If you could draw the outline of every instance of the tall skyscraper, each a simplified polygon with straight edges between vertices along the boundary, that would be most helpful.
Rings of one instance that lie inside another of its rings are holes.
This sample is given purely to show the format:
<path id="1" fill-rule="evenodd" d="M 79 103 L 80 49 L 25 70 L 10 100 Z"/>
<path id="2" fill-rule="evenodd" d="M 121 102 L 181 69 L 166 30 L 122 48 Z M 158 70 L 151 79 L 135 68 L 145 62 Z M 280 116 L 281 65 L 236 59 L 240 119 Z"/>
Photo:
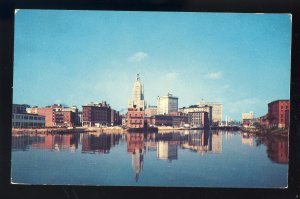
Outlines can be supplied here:
<path id="1" fill-rule="evenodd" d="M 137 74 L 137 78 L 134 84 L 134 86 L 132 90 L 132 100 L 130 100 L 128 104 L 127 121 L 127 127 L 132 128 L 144 128 L 145 123 L 144 118 L 144 114 L 146 106 L 146 104 L 144 98 L 144 91 L 143 86 L 140 80 L 139 74 Z"/>
<path id="2" fill-rule="evenodd" d="M 132 91 L 132 98 L 129 102 L 128 104 L 128 108 L 137 108 L 139 110 L 145 110 L 146 106 L 146 103 L 144 99 L 144 89 L 140 79 L 139 74 L 137 74 L 137 78 L 134 84 Z"/>
<path id="3" fill-rule="evenodd" d="M 173 112 L 177 112 L 178 110 L 178 97 L 173 96 L 173 95 L 168 93 L 168 95 L 160 97 L 158 95 L 157 100 L 157 114 L 161 115 L 166 114 L 172 113 Z"/>

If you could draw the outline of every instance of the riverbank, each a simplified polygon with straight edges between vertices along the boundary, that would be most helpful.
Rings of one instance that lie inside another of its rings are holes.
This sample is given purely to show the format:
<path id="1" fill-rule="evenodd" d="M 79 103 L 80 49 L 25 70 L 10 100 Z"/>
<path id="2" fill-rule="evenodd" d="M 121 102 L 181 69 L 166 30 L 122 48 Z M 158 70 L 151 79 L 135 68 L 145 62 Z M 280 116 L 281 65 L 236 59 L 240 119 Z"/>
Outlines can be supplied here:
<path id="1" fill-rule="evenodd" d="M 281 128 L 273 129 L 267 129 L 251 128 L 242 128 L 241 131 L 243 132 L 252 134 L 258 136 L 276 136 L 287 137 L 289 133 L 288 134 L 289 130 L 290 129 L 279 129 Z"/>
<path id="2" fill-rule="evenodd" d="M 158 126 L 157 129 L 158 127 L 158 132 L 170 132 L 178 130 L 192 130 L 188 128 L 178 127 L 164 126 Z"/>
<path id="3" fill-rule="evenodd" d="M 35 133 L 42 134 L 61 134 L 80 133 L 91 132 L 95 132 L 104 133 L 102 132 L 109 133 L 122 133 L 126 130 L 121 127 L 82 127 L 70 128 L 66 128 L 62 127 L 64 128 L 13 128 L 12 130 L 12 134 L 28 133 L 29 134 Z"/>

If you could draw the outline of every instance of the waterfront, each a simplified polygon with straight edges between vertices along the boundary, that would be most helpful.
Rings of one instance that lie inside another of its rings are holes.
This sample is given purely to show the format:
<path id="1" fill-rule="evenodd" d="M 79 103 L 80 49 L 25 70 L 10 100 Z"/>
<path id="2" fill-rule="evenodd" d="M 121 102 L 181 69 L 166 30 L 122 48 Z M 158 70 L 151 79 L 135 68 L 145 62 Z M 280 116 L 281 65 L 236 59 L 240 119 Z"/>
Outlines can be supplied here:
<path id="1" fill-rule="evenodd" d="M 288 137 L 255 137 L 250 134 L 237 131 L 215 131 L 187 130 L 165 133 L 100 133 L 92 132 L 63 135 L 51 134 L 18 134 L 12 136 L 12 182 L 28 184 L 61 184 L 84 185 L 132 186 L 162 186 L 195 187 L 286 187 L 288 171 Z"/>

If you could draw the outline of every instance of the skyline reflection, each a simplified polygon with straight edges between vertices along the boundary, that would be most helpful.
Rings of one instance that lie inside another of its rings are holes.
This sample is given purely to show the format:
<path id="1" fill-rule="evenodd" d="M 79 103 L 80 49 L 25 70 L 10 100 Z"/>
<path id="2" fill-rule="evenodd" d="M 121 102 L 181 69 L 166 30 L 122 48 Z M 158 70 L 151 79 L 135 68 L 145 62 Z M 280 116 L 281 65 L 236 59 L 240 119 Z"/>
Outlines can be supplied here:
<path id="1" fill-rule="evenodd" d="M 112 149 L 121 143 L 127 143 L 126 149 L 131 159 L 131 165 L 134 175 L 135 182 L 138 182 L 144 167 L 148 160 L 145 156 L 147 152 L 152 153 L 156 153 L 156 159 L 160 161 L 166 161 L 171 163 L 173 161 L 180 161 L 179 150 L 185 150 L 202 155 L 217 154 L 223 154 L 223 142 L 231 142 L 228 138 L 236 135 L 240 136 L 242 145 L 247 145 L 251 147 L 257 147 L 265 144 L 267 156 L 271 162 L 278 164 L 288 164 L 288 141 L 286 137 L 256 137 L 250 134 L 244 133 L 237 134 L 237 132 L 201 130 L 191 130 L 189 131 L 183 131 L 151 133 L 124 133 L 120 134 L 106 133 L 88 133 L 78 134 L 80 133 L 62 135 L 42 134 L 20 134 L 12 136 L 12 151 L 27 151 L 31 149 L 41 149 L 56 152 L 64 151 L 67 152 L 74 152 L 78 151 L 83 154 L 109 154 Z"/>
<path id="2" fill-rule="evenodd" d="M 258 137 L 256 141 L 256 145 L 258 146 L 262 144 L 264 144 L 267 148 L 266 150 L 268 158 L 273 162 L 275 163 L 282 164 L 288 164 L 289 161 L 288 156 L 289 158 L 288 143 L 288 137 Z"/>

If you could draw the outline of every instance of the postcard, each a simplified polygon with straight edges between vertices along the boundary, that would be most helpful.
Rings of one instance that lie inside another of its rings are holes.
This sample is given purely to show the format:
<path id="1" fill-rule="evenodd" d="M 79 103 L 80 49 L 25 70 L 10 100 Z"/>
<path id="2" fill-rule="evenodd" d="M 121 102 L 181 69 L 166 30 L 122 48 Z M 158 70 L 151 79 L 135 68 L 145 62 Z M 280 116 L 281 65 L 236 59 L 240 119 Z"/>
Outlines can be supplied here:
<path id="1" fill-rule="evenodd" d="M 83 10 L 38 10 L 22 9 L 15 12 L 12 136 L 11 183 L 29 185 L 81 185 L 104 186 L 172 187 L 253 188 L 285 188 L 288 184 L 288 170 L 289 156 L 288 143 L 290 112 L 291 43 L 292 15 L 286 14 L 183 12 Z"/>

